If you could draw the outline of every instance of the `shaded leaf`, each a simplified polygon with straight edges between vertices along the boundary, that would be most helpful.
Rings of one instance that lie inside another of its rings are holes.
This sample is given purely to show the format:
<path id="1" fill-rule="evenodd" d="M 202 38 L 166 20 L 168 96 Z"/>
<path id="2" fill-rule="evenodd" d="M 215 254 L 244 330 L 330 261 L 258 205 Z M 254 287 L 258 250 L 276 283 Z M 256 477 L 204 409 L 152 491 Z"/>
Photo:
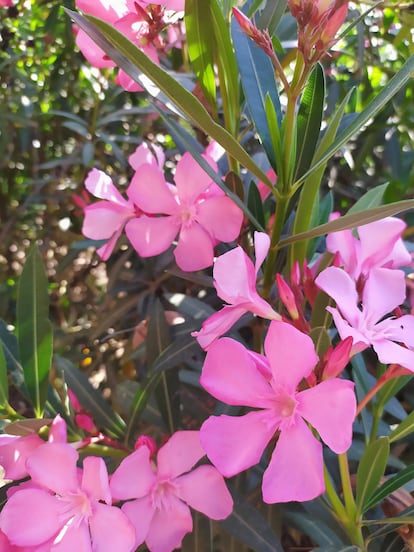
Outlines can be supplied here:
<path id="1" fill-rule="evenodd" d="M 375 187 L 371 189 L 367 192 L 348 210 L 348 214 L 364 211 L 370 208 L 379 206 L 382 202 L 384 194 L 386 191 L 389 184 L 390 183 L 386 183 Z"/>
<path id="2" fill-rule="evenodd" d="M 8 390 L 8 384 L 7 365 L 5 355 L 3 351 L 3 348 L 0 341 L 0 408 L 6 408 L 8 404 L 8 399 L 9 395 Z"/>
<path id="3" fill-rule="evenodd" d="M 22 436 L 29 435 L 37 433 L 42 427 L 47 426 L 51 424 L 53 420 L 51 419 L 26 419 L 12 422 L 6 425 L 4 429 L 4 432 L 11 435 Z"/>
<path id="4" fill-rule="evenodd" d="M 152 366 L 152 372 L 162 372 L 176 367 L 180 364 L 184 362 L 190 357 L 200 351 L 200 347 L 194 337 L 193 338 L 189 332 L 185 335 L 176 339 L 168 346 L 164 350 Z"/>
<path id="5" fill-rule="evenodd" d="M 316 149 L 319 137 L 325 96 L 325 78 L 322 65 L 319 62 L 315 67 L 310 75 L 305 89 L 302 96 L 297 116 L 297 138 L 296 167 L 295 178 L 299 177 L 306 172 L 310 165 Z"/>
<path id="6" fill-rule="evenodd" d="M 48 317 L 49 313 L 48 281 L 40 254 L 37 247 L 33 247 L 27 257 L 18 285 L 16 311 L 16 327 L 21 363 L 23 367 L 25 383 L 37 417 L 41 417 L 47 396 L 48 378 L 51 365 L 53 340 L 52 327 Z"/>
<path id="7" fill-rule="evenodd" d="M 395 475 L 389 478 L 374 492 L 369 500 L 366 505 L 367 510 L 371 508 L 383 500 L 396 490 L 402 487 L 408 483 L 414 481 L 414 465 L 410 465 L 405 468 Z"/>
<path id="8" fill-rule="evenodd" d="M 109 404 L 102 396 L 100 392 L 93 387 L 86 376 L 74 365 L 69 360 L 56 355 L 55 360 L 57 368 L 62 371 L 66 383 L 76 396 L 83 408 L 90 412 L 96 425 L 107 433 L 117 438 L 122 438 L 125 428 L 125 423 L 114 411 Z"/>
<path id="9" fill-rule="evenodd" d="M 389 437 L 390 443 L 402 439 L 407 436 L 414 432 L 414 411 L 412 411 L 391 433 Z"/>
<path id="10" fill-rule="evenodd" d="M 380 437 L 369 444 L 366 449 L 359 464 L 357 472 L 356 495 L 356 505 L 358 512 L 362 513 L 367 509 L 367 505 L 374 492 L 377 488 L 380 481 L 384 473 L 389 454 L 389 439 L 386 437 Z"/>

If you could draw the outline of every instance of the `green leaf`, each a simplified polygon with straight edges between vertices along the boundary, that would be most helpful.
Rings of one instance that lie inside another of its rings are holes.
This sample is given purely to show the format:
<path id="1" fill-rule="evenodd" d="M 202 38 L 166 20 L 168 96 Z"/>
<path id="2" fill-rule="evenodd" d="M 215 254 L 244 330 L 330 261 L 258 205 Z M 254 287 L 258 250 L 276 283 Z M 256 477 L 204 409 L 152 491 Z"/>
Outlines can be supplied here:
<path id="1" fill-rule="evenodd" d="M 284 552 L 279 540 L 266 520 L 257 509 L 246 501 L 242 495 L 232 490 L 234 502 L 234 506 L 232 514 L 223 521 L 219 522 L 221 526 L 238 539 L 242 543 L 257 552 Z"/>
<path id="2" fill-rule="evenodd" d="M 8 391 L 8 382 L 7 367 L 5 355 L 0 341 L 0 409 L 5 409 L 8 405 L 8 400 L 9 396 Z"/>
<path id="3" fill-rule="evenodd" d="M 41 417 L 47 396 L 48 378 L 51 365 L 53 339 L 51 323 L 48 318 L 49 310 L 48 283 L 41 256 L 35 245 L 28 254 L 19 282 L 17 293 L 16 318 L 16 327 L 21 363 L 23 367 L 25 383 L 37 418 Z"/>
<path id="4" fill-rule="evenodd" d="M 327 161 L 344 145 L 356 134 L 385 106 L 390 102 L 395 95 L 412 77 L 414 70 L 414 55 L 411 55 L 401 68 L 379 92 L 370 103 L 351 123 L 348 127 L 338 135 L 334 142 L 308 171 L 297 180 L 295 184 L 302 182 Z"/>
<path id="5" fill-rule="evenodd" d="M 125 422 L 116 414 L 107 401 L 102 396 L 100 392 L 93 387 L 86 376 L 74 365 L 69 360 L 56 355 L 55 360 L 57 368 L 62 371 L 66 383 L 76 396 L 83 408 L 90 412 L 96 425 L 107 433 L 115 438 L 122 438 L 125 430 Z"/>
<path id="6" fill-rule="evenodd" d="M 241 29 L 237 21 L 233 18 L 232 25 L 232 36 L 242 83 L 247 104 L 255 126 L 267 155 L 273 167 L 277 173 L 276 162 L 276 158 L 266 116 L 266 96 L 269 95 L 275 108 L 279 125 L 282 118 L 279 96 L 274 75 L 274 70 L 271 61 L 264 51 L 257 46 Z"/>
<path id="7" fill-rule="evenodd" d="M 389 436 L 390 443 L 404 438 L 414 432 L 414 411 L 412 411 L 391 433 Z"/>
<path id="8" fill-rule="evenodd" d="M 79 27 L 87 33 L 92 39 L 110 58 L 132 78 L 147 88 L 150 94 L 161 100 L 159 91 L 154 90 L 154 85 L 187 117 L 208 135 L 219 143 L 227 152 L 260 180 L 269 183 L 269 179 L 237 141 L 229 132 L 215 122 L 201 103 L 196 97 L 159 66 L 155 64 L 137 47 L 110 25 L 92 16 L 83 16 L 66 8 L 66 11 Z M 142 73 L 148 77 L 143 79 Z M 153 82 L 148 82 L 148 78 Z"/>
<path id="9" fill-rule="evenodd" d="M 371 508 L 383 500 L 396 490 L 413 481 L 414 479 L 414 465 L 410 465 L 405 468 L 395 475 L 391 477 L 385 482 L 374 492 L 369 500 L 366 505 L 365 509 L 367 510 Z"/>
<path id="10" fill-rule="evenodd" d="M 356 505 L 358 513 L 362 513 L 367 509 L 367 505 L 373 494 L 376 490 L 386 467 L 389 454 L 389 441 L 387 437 L 381 437 L 373 441 L 368 445 L 360 461 L 357 472 L 356 493 Z"/>
<path id="11" fill-rule="evenodd" d="M 253 213 L 255 217 L 260 223 L 263 228 L 265 227 L 265 220 L 263 208 L 263 203 L 258 189 L 255 183 L 251 180 L 248 193 L 248 206 L 249 210 Z"/>
<path id="12" fill-rule="evenodd" d="M 313 207 L 319 201 L 319 190 L 322 177 L 326 167 L 326 162 L 325 162 L 304 181 L 300 195 L 294 222 L 293 235 L 299 234 L 312 228 L 312 215 L 314 211 Z M 313 162 L 315 163 L 329 147 L 334 139 L 350 97 L 353 91 L 350 91 L 338 107 L 335 112 L 315 152 Z M 297 260 L 302 265 L 306 257 L 308 246 L 307 239 L 296 242 L 291 249 L 291 264 Z"/>
<path id="13" fill-rule="evenodd" d="M 188 55 L 198 81 L 202 89 L 206 99 L 210 105 L 215 115 L 216 113 L 216 91 L 214 67 L 214 40 L 213 24 L 211 20 L 211 12 L 209 3 L 202 0 L 185 0 L 185 22 L 187 46 Z"/>
<path id="14" fill-rule="evenodd" d="M 305 89 L 302 96 L 297 116 L 297 138 L 296 167 L 295 178 L 298 178 L 308 170 L 315 152 L 319 137 L 325 97 L 325 80 L 324 71 L 322 66 L 319 62 L 315 67 L 310 75 Z"/>
<path id="15" fill-rule="evenodd" d="M 260 15 L 257 25 L 259 29 L 267 30 L 272 38 L 285 12 L 286 8 L 286 0 L 278 0 L 276 1 L 268 1 L 265 6 Z"/>
<path id="16" fill-rule="evenodd" d="M 299 233 L 283 239 L 279 243 L 279 247 L 284 247 L 292 243 L 298 242 L 302 240 L 306 240 L 326 234 L 347 229 L 352 229 L 371 222 L 414 208 L 414 200 L 403 200 L 401 201 L 366 210 L 367 211 L 348 214 L 312 229 L 308 231 Z"/>
<path id="17" fill-rule="evenodd" d="M 379 206 L 382 202 L 384 194 L 389 184 L 390 183 L 385 183 L 375 187 L 371 189 L 367 192 L 348 210 L 348 214 L 350 214 L 364 211 L 370 208 Z"/>
<path id="18" fill-rule="evenodd" d="M 190 333 L 174 340 L 171 344 L 167 346 L 154 363 L 152 367 L 152 373 L 163 372 L 176 367 L 187 360 L 192 356 L 200 351 L 200 347 L 194 337 L 192 337 Z"/>

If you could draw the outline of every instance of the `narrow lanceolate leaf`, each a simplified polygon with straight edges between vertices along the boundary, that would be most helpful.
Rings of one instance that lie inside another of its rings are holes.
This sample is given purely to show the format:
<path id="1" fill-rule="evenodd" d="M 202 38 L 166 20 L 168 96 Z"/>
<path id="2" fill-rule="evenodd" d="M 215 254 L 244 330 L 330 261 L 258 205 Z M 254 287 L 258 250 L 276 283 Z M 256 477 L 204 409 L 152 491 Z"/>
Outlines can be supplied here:
<path id="1" fill-rule="evenodd" d="M 297 138 L 296 167 L 295 178 L 298 178 L 308 170 L 315 152 L 319 138 L 325 95 L 325 80 L 324 71 L 322 66 L 319 62 L 313 70 L 309 78 L 301 99 L 297 117 Z"/>
<path id="2" fill-rule="evenodd" d="M 0 342 L 0 409 L 6 408 L 8 404 L 8 383 L 7 368 L 6 359 Z"/>
<path id="3" fill-rule="evenodd" d="M 342 230 L 355 228 L 360 226 L 414 208 L 414 200 L 404 200 L 397 202 L 366 210 L 367 211 L 349 214 L 305 232 L 299 233 L 283 239 L 279 243 L 279 247 L 283 247 L 292 243 L 320 236 L 326 234 Z"/>
<path id="4" fill-rule="evenodd" d="M 393 430 L 389 436 L 389 439 L 391 443 L 398 440 L 402 439 L 414 432 L 414 410 Z"/>
<path id="5" fill-rule="evenodd" d="M 363 513 L 367 508 L 369 501 L 376 490 L 384 473 L 389 454 L 389 439 L 386 437 L 382 437 L 370 443 L 366 449 L 361 459 L 357 472 L 356 501 L 357 510 L 359 514 Z"/>
<path id="6" fill-rule="evenodd" d="M 68 359 L 56 356 L 55 360 L 57 368 L 63 372 L 64 379 L 67 385 L 74 393 L 83 408 L 90 412 L 97 426 L 106 433 L 116 438 L 120 438 L 124 435 L 125 423 L 113 410 L 109 404 L 102 396 L 100 392 L 93 387 L 86 376 L 74 365 Z"/>
<path id="7" fill-rule="evenodd" d="M 269 95 L 276 110 L 279 127 L 281 122 L 281 112 L 280 101 L 272 64 L 269 58 L 241 29 L 237 21 L 233 19 L 232 24 L 232 36 L 245 97 L 253 121 L 267 155 L 273 167 L 277 173 L 276 162 L 276 158 L 266 116 L 266 96 Z"/>
<path id="8" fill-rule="evenodd" d="M 397 490 L 414 480 L 414 465 L 410 465 L 405 468 L 395 475 L 391 477 L 386 481 L 375 491 L 366 505 L 367 510 L 371 508 L 383 500 Z"/>
<path id="9" fill-rule="evenodd" d="M 18 285 L 16 313 L 16 326 L 20 358 L 23 369 L 25 383 L 37 417 L 41 417 L 47 396 L 48 378 L 51 365 L 53 336 L 51 323 L 48 318 L 49 310 L 48 283 L 47 278 L 40 254 L 37 247 L 33 247 L 27 257 Z"/>
<path id="10" fill-rule="evenodd" d="M 185 19 L 186 35 L 188 55 L 198 81 L 207 100 L 214 114 L 216 113 L 216 89 L 214 69 L 214 36 L 212 27 L 211 14 L 209 3 L 202 0 L 186 0 L 185 5 Z"/>
<path id="11" fill-rule="evenodd" d="M 228 131 L 215 122 L 201 103 L 192 93 L 187 90 L 175 79 L 160 67 L 152 62 L 145 54 L 125 37 L 110 25 L 92 16 L 83 16 L 70 10 L 66 10 L 75 23 L 90 36 L 95 43 L 121 68 L 132 78 L 141 84 L 152 95 L 163 102 L 167 98 L 176 106 L 181 114 L 188 118 L 208 135 L 215 140 L 235 159 L 259 179 L 270 184 L 266 174 L 258 166 L 251 157 Z"/>
<path id="12" fill-rule="evenodd" d="M 351 124 L 340 133 L 332 144 L 311 168 L 297 180 L 296 184 L 306 179 L 313 172 L 327 161 L 344 145 L 356 134 L 385 106 L 390 102 L 395 95 L 412 77 L 414 70 L 414 55 L 411 55 L 401 68 L 392 78 L 385 87 L 381 90 L 364 110 L 353 120 Z"/>
<path id="13" fill-rule="evenodd" d="M 373 207 L 376 207 L 382 204 L 383 196 L 389 184 L 390 183 L 386 183 L 375 187 L 371 189 L 367 192 L 349 209 L 348 214 L 350 214 L 365 211 Z"/>

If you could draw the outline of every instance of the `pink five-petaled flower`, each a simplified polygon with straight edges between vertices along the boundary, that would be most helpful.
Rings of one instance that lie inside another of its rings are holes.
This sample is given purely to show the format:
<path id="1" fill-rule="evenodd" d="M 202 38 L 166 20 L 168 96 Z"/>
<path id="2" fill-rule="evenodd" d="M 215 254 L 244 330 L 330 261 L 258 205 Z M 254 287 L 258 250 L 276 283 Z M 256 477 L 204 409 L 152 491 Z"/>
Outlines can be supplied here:
<path id="1" fill-rule="evenodd" d="M 139 215 L 138 210 L 130 199 L 124 199 L 112 182 L 111 178 L 103 172 L 97 169 L 93 169 L 89 173 L 85 182 L 85 186 L 90 193 L 103 200 L 93 204 L 87 205 L 84 210 L 85 217 L 83 223 L 82 232 L 86 237 L 98 240 L 107 238 L 108 242 L 97 250 L 98 255 L 104 260 L 107 260 L 111 254 L 121 234 L 126 223 L 131 219 Z M 129 197 L 131 185 L 127 190 L 127 194 Z"/>
<path id="2" fill-rule="evenodd" d="M 136 205 L 148 214 L 164 216 L 143 216 L 131 220 L 126 228 L 126 233 L 135 250 L 143 257 L 155 256 L 167 250 L 179 233 L 177 246 L 174 251 L 177 264 L 183 271 L 193 271 L 203 269 L 213 264 L 215 245 L 220 242 L 231 242 L 238 237 L 243 219 L 243 214 L 239 207 L 214 183 L 208 175 L 187 152 L 177 164 L 174 178 L 176 186 L 169 185 L 164 178 L 163 172 L 154 165 L 144 164 L 139 167 L 130 183 L 133 190 L 131 197 Z M 217 171 L 216 163 L 207 155 L 203 156 L 213 169 Z"/>
<path id="3" fill-rule="evenodd" d="M 375 267 L 397 268 L 409 265 L 412 259 L 401 238 L 402 233 L 407 226 L 403 221 L 394 217 L 388 217 L 359 227 L 357 229 L 359 240 L 354 236 L 351 230 L 340 231 L 329 234 L 326 239 L 328 252 L 339 253 L 344 269 L 354 280 L 358 280 L 361 275 L 367 277 L 371 269 Z M 330 220 L 339 219 L 339 213 L 332 213 Z"/>
<path id="4" fill-rule="evenodd" d="M 372 345 L 380 361 L 386 364 L 395 363 L 414 371 L 414 335 L 414 315 L 405 315 L 398 318 L 383 318 L 394 309 L 403 303 L 406 293 L 405 276 L 403 271 L 384 268 L 372 268 L 366 281 L 362 293 L 362 311 L 359 306 L 360 299 L 355 282 L 344 270 L 336 267 L 329 267 L 320 273 L 315 281 L 319 288 L 335 300 L 337 308 L 327 307 L 333 318 L 341 339 L 351 336 L 353 340 L 352 353 L 357 353 Z M 397 343 L 403 343 L 410 348 L 406 348 Z"/>
<path id="5" fill-rule="evenodd" d="M 318 360 L 311 338 L 289 324 L 279 321 L 271 321 L 264 347 L 267 358 L 262 357 L 264 362 L 256 362 L 253 356 L 240 343 L 228 338 L 219 339 L 208 350 L 200 381 L 203 387 L 216 398 L 231 405 L 245 406 L 257 409 L 242 416 L 210 416 L 200 429 L 200 440 L 209 458 L 223 475 L 232 476 L 259 463 L 265 449 L 276 433 L 280 434 L 268 466 L 264 473 L 262 488 L 265 503 L 311 500 L 324 492 L 322 444 L 313 434 L 306 422 L 310 423 L 318 432 L 322 440 L 336 453 L 343 453 L 350 447 L 352 439 L 352 426 L 356 410 L 356 402 L 352 382 L 336 378 L 330 379 L 302 391 L 296 391 L 302 380 L 310 375 Z"/>
<path id="6" fill-rule="evenodd" d="M 32 485 L 16 490 L 9 498 L 0 515 L 0 528 L 12 544 L 49 552 L 70 552 L 74 551 L 91 552 L 130 552 L 134 551 L 135 533 L 131 524 L 119 508 L 111 506 L 111 498 L 107 470 L 103 459 L 96 457 L 85 457 L 83 464 L 83 471 L 80 475 L 77 468 L 78 452 L 68 444 L 56 443 L 46 443 L 35 450 L 27 460 L 27 470 L 32 479 Z"/>
<path id="7" fill-rule="evenodd" d="M 113 498 L 129 501 L 122 506 L 122 510 L 134 524 L 136 531 L 136 547 L 145 542 L 150 552 L 170 552 L 181 545 L 182 538 L 192 530 L 192 518 L 189 506 L 216 520 L 226 518 L 232 511 L 232 499 L 222 477 L 214 467 L 209 465 L 202 465 L 192 470 L 193 466 L 206 454 L 199 443 L 199 435 L 197 431 L 177 431 L 158 452 L 156 466 L 151 462 L 149 449 L 144 445 L 124 459 L 112 476 L 110 485 Z"/>
<path id="8" fill-rule="evenodd" d="M 240 246 L 220 256 L 215 262 L 213 270 L 214 283 L 218 296 L 229 304 L 219 311 L 208 318 L 202 325 L 202 329 L 198 332 L 191 334 L 196 337 L 199 344 L 203 349 L 207 349 L 213 341 L 225 333 L 244 313 L 249 312 L 267 319 L 281 319 L 280 315 L 274 311 L 270 305 L 257 293 L 256 286 L 257 275 L 270 247 L 270 238 L 266 233 L 255 232 L 254 237 L 256 259 L 254 264 Z"/>

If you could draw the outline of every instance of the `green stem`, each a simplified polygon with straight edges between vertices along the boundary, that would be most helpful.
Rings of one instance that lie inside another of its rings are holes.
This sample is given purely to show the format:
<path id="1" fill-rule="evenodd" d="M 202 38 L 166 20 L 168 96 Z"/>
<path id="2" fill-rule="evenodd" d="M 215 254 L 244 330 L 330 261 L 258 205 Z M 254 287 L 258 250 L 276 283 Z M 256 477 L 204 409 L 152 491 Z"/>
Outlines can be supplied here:
<path id="1" fill-rule="evenodd" d="M 347 514 L 347 518 L 344 522 L 344 526 L 353 544 L 357 545 L 363 550 L 365 550 L 364 540 L 361 529 L 361 519 L 356 519 L 357 515 L 357 510 L 353 493 L 352 488 L 347 453 L 338 454 L 338 459 L 341 481 L 344 498 L 345 508 Z"/>

